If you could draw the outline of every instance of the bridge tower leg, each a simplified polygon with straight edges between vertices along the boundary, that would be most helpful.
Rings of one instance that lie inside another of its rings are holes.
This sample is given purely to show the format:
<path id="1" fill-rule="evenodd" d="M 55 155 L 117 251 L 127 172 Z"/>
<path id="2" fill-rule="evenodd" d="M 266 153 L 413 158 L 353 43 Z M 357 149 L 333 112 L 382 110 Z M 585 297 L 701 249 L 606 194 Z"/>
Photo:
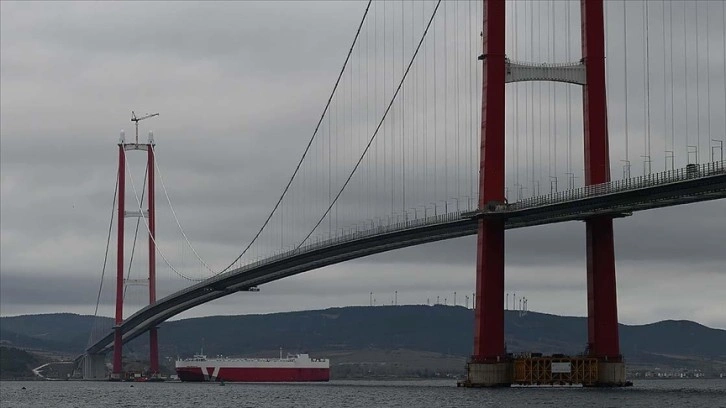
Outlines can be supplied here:
<path id="1" fill-rule="evenodd" d="M 155 192 L 154 173 L 155 167 L 154 163 L 153 140 L 150 139 L 147 148 L 148 199 L 148 218 L 149 230 L 148 249 L 149 269 L 148 273 L 149 285 L 149 305 L 156 304 L 155 275 L 156 258 L 155 231 Z M 159 369 L 158 338 L 156 327 L 152 327 L 149 331 L 150 337 L 150 371 L 152 375 L 159 375 Z"/>
<path id="2" fill-rule="evenodd" d="M 467 365 L 467 379 L 462 385 L 472 387 L 510 386 L 511 382 L 511 363 L 507 361 L 504 340 L 504 221 L 496 219 L 480 219 L 478 225 L 474 349 L 473 355 Z M 483 25 L 483 65 L 480 180 L 479 185 L 479 208 L 485 208 L 488 204 L 504 203 L 505 154 L 505 0 L 484 0 Z"/>
<path id="3" fill-rule="evenodd" d="M 116 288 L 115 318 L 113 364 L 113 368 L 111 376 L 111 380 L 120 380 L 122 375 L 122 340 L 121 325 L 123 321 L 123 298 L 124 276 L 124 232 L 125 210 L 125 163 L 124 140 L 122 139 L 119 145 L 118 199 L 117 230 L 117 265 Z"/>
<path id="4" fill-rule="evenodd" d="M 111 379 L 116 380 L 121 379 L 123 371 L 122 362 L 122 355 L 123 341 L 121 327 L 123 319 L 124 259 L 124 223 L 126 214 L 125 209 L 125 169 L 126 165 L 125 150 L 147 150 L 148 204 L 148 215 L 140 214 L 139 216 L 148 216 L 148 225 L 149 235 L 148 240 L 149 262 L 148 280 L 149 292 L 149 305 L 156 304 L 156 284 L 155 273 L 156 259 L 155 230 L 155 195 L 153 137 L 150 132 L 148 144 L 138 144 L 138 133 L 135 143 L 126 144 L 123 135 L 119 145 L 118 203 L 117 252 L 116 302 L 115 319 L 113 368 Z M 150 330 L 150 371 L 152 375 L 157 375 L 159 371 L 158 341 L 157 328 L 153 326 Z"/>
<path id="5" fill-rule="evenodd" d="M 590 355 L 599 359 L 599 384 L 604 385 L 623 385 L 625 381 L 625 369 L 619 346 L 614 246 L 612 217 L 601 216 L 586 220 L 587 278 L 588 306 L 588 345 Z M 585 181 L 587 185 L 610 182 L 609 147 L 607 125 L 607 110 L 605 80 L 604 25 L 603 0 L 581 0 L 581 20 L 582 52 L 586 70 L 586 83 L 583 88 L 584 126 Z"/>

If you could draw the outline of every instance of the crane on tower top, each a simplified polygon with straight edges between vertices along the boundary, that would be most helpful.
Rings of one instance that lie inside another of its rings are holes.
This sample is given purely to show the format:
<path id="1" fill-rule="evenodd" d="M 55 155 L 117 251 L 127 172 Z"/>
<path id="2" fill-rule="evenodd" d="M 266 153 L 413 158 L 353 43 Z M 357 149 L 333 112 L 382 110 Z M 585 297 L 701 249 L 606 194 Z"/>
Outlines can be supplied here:
<path id="1" fill-rule="evenodd" d="M 160 113 L 147 114 L 143 116 L 139 117 L 136 116 L 134 111 L 132 111 L 132 116 L 131 121 L 136 123 L 135 124 L 135 143 L 138 144 L 138 122 L 152 117 L 160 115 L 158 114 Z"/>

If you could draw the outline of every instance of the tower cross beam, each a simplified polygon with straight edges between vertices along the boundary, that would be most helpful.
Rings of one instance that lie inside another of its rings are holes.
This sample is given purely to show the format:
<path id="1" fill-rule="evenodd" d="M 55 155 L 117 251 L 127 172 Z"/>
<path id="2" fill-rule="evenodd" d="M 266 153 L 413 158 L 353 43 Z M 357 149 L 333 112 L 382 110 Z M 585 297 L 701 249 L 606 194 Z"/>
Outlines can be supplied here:
<path id="1" fill-rule="evenodd" d="M 536 64 L 515 62 L 508 60 L 506 62 L 506 73 L 505 82 L 508 83 L 530 81 L 545 81 L 560 82 L 581 85 L 587 84 L 586 71 L 586 67 L 583 61 L 565 64 L 551 63 Z"/>

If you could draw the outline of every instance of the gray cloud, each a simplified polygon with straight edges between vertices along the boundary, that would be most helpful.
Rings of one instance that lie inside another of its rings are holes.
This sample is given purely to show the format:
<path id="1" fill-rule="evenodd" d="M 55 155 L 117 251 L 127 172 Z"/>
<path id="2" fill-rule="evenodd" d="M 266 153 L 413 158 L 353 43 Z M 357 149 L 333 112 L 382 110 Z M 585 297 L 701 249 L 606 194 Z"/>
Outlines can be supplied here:
<path id="1" fill-rule="evenodd" d="M 216 268 L 225 267 L 251 238 L 280 193 L 317 121 L 365 3 L 97 3 L 1 3 L 0 35 L 1 218 L 0 301 L 2 315 L 65 310 L 90 314 L 95 299 L 105 242 L 116 166 L 118 129 L 123 128 L 130 139 L 129 110 L 162 112 L 160 117 L 143 123 L 142 140 L 148 129 L 155 129 L 160 167 L 179 218 L 200 254 Z M 429 62 L 415 65 L 406 93 L 409 136 L 392 140 L 393 123 L 381 135 L 343 197 L 333 226 L 340 228 L 392 212 L 430 213 L 465 201 L 475 175 L 478 152 L 469 150 L 470 136 L 475 135 L 479 100 L 477 85 L 469 98 L 465 90 L 475 73 L 467 70 L 479 48 L 468 53 L 468 32 L 477 46 L 476 19 L 471 32 L 461 23 L 458 47 L 451 33 L 444 41 L 443 22 L 439 19 L 425 50 Z M 722 236 L 726 226 L 726 203 L 719 201 L 644 212 L 615 222 L 621 320 L 640 323 L 667 318 L 687 318 L 726 328 L 726 306 L 721 298 L 726 261 Z M 375 292 L 378 303 L 388 303 L 397 289 L 401 303 L 422 303 L 459 294 L 459 304 L 474 286 L 475 238 L 467 237 L 368 257 L 266 285 L 260 294 L 238 294 L 186 312 L 183 316 L 261 312 L 368 303 L 368 292 Z M 388 98 L 403 58 L 398 54 L 385 60 L 394 71 L 367 74 L 367 65 L 382 64 L 383 12 L 398 13 L 397 5 L 376 3 L 370 22 L 380 28 L 375 38 L 370 27 L 363 30 L 364 51 L 354 55 L 352 67 L 358 75 L 346 76 L 333 109 L 350 110 L 351 94 L 364 80 L 378 83 L 378 91 L 355 96 L 352 107 L 372 106 L 369 113 L 326 121 L 283 210 L 289 224 L 285 246 L 309 231 L 328 198 L 328 166 L 338 178 L 330 182 L 335 193 L 380 115 L 385 77 Z M 507 291 L 529 296 L 531 308 L 565 314 L 585 314 L 584 225 L 576 222 L 507 232 Z M 695 132 L 697 110 L 683 111 L 696 103 L 694 68 L 686 78 L 684 61 L 694 58 L 693 47 L 682 53 L 682 21 L 674 22 L 674 129 L 668 124 L 670 88 L 663 90 L 663 45 L 656 35 L 651 51 L 653 170 L 662 171 L 671 129 L 676 135 L 676 167 L 686 165 L 686 134 Z M 582 172 L 580 91 L 572 88 L 572 126 L 567 119 L 566 85 L 554 84 L 558 97 L 552 103 L 558 133 L 552 138 L 524 132 L 525 122 L 508 120 L 507 178 L 511 198 L 517 173 L 526 185 L 532 168 L 524 168 L 524 149 L 543 147 L 543 160 L 536 169 L 543 193 L 548 190 L 548 139 L 556 139 L 561 153 L 568 144 L 567 127 L 572 132 L 572 169 Z M 625 155 L 622 32 L 616 23 L 622 12 L 620 3 L 608 3 L 608 80 L 612 173 L 617 178 Z M 709 32 L 701 28 L 701 102 L 706 101 L 705 66 L 710 67 L 711 115 L 700 112 L 703 140 L 708 119 L 714 139 L 724 127 L 723 43 L 716 1 L 701 6 L 701 16 L 710 16 Z M 634 174 L 641 173 L 645 127 L 640 9 L 634 8 L 628 18 L 628 80 L 630 156 Z M 181 271 L 197 276 L 206 273 L 181 241 L 164 196 L 157 196 L 159 245 Z M 438 117 L 433 117 L 434 85 L 423 80 L 425 71 L 431 76 L 434 41 L 439 55 L 446 44 L 465 80 L 450 82 L 445 95 L 442 65 L 438 65 Z M 508 85 L 508 114 L 523 113 L 525 94 L 543 98 L 544 113 L 549 109 L 548 84 Z M 278 216 L 251 255 L 260 256 L 279 247 Z M 159 260 L 160 296 L 185 285 Z M 109 263 L 101 313 L 111 313 L 113 262 Z M 322 148 L 330 137 L 346 160 L 331 164 Z M 128 154 L 136 187 L 141 187 L 143 157 Z M 416 8 L 413 34 L 417 35 L 433 3 Z M 145 240 L 140 240 L 132 277 L 143 273 Z M 447 17 L 466 16 L 468 3 L 447 3 Z M 368 186 L 384 162 L 394 178 Z M 144 303 L 142 288 L 131 288 L 128 310 Z M 458 132 L 447 131 L 451 145 L 444 144 L 444 127 L 456 122 L 460 121 L 458 148 L 452 146 Z M 559 187 L 566 186 L 564 154 L 557 157 Z M 660 31 L 660 3 L 651 9 L 652 30 Z M 528 59 L 522 43 L 507 53 L 517 59 Z M 391 198 L 391 182 L 399 187 L 406 181 L 406 207 L 399 188 Z M 564 61 L 565 48 L 557 46 L 551 58 Z M 688 8 L 686 27 L 696 27 L 692 8 Z M 515 123 L 519 131 L 517 155 L 513 157 Z M 454 92 L 459 86 L 462 97 L 458 112 Z M 685 3 L 672 3 L 677 18 L 680 14 Z M 409 166 L 405 180 L 401 171 L 404 156 Z M 406 48 L 410 53 L 415 35 L 407 36 Z M 450 105 L 446 119 L 440 111 L 444 102 Z M 563 38 L 565 24 L 559 24 L 555 34 Z M 126 205 L 135 205 L 131 188 Z M 535 37 L 536 43 L 546 44 L 544 35 Z M 318 232 L 328 233 L 324 222 Z"/>

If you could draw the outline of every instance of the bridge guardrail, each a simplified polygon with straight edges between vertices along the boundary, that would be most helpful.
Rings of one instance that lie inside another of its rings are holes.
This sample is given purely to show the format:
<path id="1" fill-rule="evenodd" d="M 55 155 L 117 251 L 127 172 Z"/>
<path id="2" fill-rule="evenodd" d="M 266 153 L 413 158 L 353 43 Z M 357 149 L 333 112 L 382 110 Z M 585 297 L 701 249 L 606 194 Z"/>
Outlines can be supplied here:
<path id="1" fill-rule="evenodd" d="M 403 221 L 385 224 L 381 218 L 378 224 L 371 220 L 371 228 L 362 229 L 358 226 L 350 229 L 350 233 L 336 236 L 328 239 L 315 241 L 299 247 L 280 252 L 269 257 L 251 262 L 228 272 L 211 277 L 197 284 L 181 290 L 160 300 L 157 304 L 163 303 L 167 299 L 202 288 L 209 288 L 215 281 L 224 279 L 234 273 L 240 273 L 302 254 L 357 240 L 376 236 L 445 223 L 464 221 L 471 218 L 472 208 L 466 208 L 459 211 L 435 215 L 430 217 L 408 219 L 405 214 Z M 536 207 L 567 202 L 626 191 L 630 191 L 653 186 L 659 186 L 690 179 L 726 174 L 726 161 L 720 161 L 644 176 L 584 187 L 553 194 L 526 199 L 509 205 L 503 212 L 514 211 Z M 131 318 L 145 310 L 143 309 L 130 317 Z"/>
<path id="2" fill-rule="evenodd" d="M 245 265 L 217 276 L 222 276 L 227 274 L 240 272 L 249 269 L 253 269 L 293 256 L 314 251 L 315 250 L 349 242 L 356 240 L 378 235 L 406 230 L 412 228 L 418 228 L 424 226 L 430 226 L 462 219 L 461 214 L 467 211 L 456 211 L 423 218 L 415 218 L 388 224 L 373 224 L 373 228 L 362 230 L 358 230 L 349 234 L 340 235 L 324 240 L 320 240 L 292 249 L 277 253 L 269 257 L 249 263 Z"/>
<path id="3" fill-rule="evenodd" d="M 578 188 L 525 199 L 508 205 L 508 210 L 513 211 L 542 206 L 574 201 L 582 199 L 644 188 L 672 183 L 694 178 L 726 173 L 726 161 L 720 161 L 694 165 L 690 165 L 685 168 L 678 169 L 599 184 L 586 186 Z"/>
<path id="4" fill-rule="evenodd" d="M 694 178 L 726 173 L 726 161 L 721 161 L 688 166 L 683 168 L 599 184 L 529 198 L 507 205 L 505 211 L 516 211 L 543 206 L 575 201 L 588 198 L 672 183 Z M 472 210 L 468 209 L 435 215 L 431 217 L 407 219 L 387 224 L 371 222 L 371 228 L 362 230 L 355 227 L 356 231 L 323 240 L 318 240 L 302 246 L 277 253 L 269 257 L 252 262 L 224 274 L 234 273 L 255 268 L 297 255 L 343 243 L 378 235 L 426 226 L 430 226 L 462 219 L 462 214 Z"/>

